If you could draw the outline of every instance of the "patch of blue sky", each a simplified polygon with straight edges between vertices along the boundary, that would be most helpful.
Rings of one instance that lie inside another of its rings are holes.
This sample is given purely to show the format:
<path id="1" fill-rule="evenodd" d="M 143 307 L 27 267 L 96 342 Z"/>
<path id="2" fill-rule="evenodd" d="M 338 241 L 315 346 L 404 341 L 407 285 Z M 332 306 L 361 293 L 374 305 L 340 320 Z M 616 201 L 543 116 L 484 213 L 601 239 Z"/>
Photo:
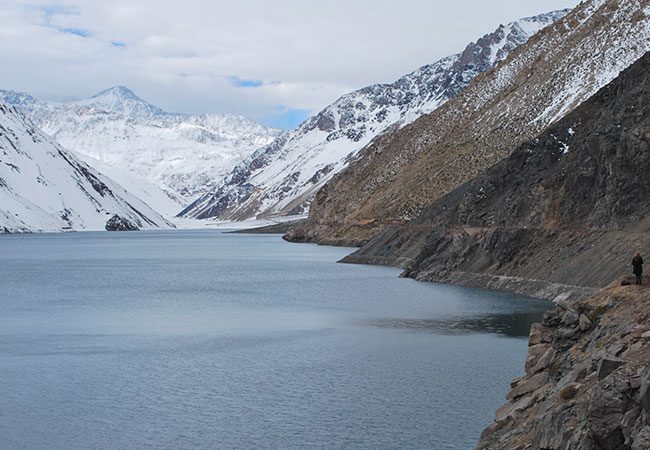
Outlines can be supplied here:
<path id="1" fill-rule="evenodd" d="M 125 47 L 125 43 L 116 41 L 111 41 L 111 45 L 115 47 Z"/>
<path id="2" fill-rule="evenodd" d="M 310 115 L 310 111 L 308 110 L 287 108 L 283 106 L 276 107 L 277 114 L 273 114 L 260 119 L 259 122 L 267 126 L 289 130 L 293 129 L 305 121 Z"/>
<path id="3" fill-rule="evenodd" d="M 60 31 L 66 33 L 71 34 L 82 37 L 87 37 L 91 34 L 86 30 L 85 30 L 74 28 L 59 28 Z"/>
<path id="4" fill-rule="evenodd" d="M 236 76 L 231 76 L 230 79 L 232 84 L 238 87 L 259 87 L 263 85 L 263 82 L 260 80 L 252 80 L 242 79 Z"/>

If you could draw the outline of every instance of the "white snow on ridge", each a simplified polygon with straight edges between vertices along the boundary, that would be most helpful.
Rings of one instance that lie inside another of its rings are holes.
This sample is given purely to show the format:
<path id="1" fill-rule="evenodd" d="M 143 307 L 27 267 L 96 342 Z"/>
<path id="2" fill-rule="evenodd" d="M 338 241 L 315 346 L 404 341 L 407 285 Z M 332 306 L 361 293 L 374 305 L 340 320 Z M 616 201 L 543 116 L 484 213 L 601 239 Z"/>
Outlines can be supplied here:
<path id="1" fill-rule="evenodd" d="M 80 154 L 119 168 L 158 187 L 180 205 L 176 213 L 192 199 L 215 186 L 217 180 L 230 172 L 234 166 L 255 150 L 269 143 L 280 134 L 280 130 L 269 128 L 238 115 L 203 114 L 191 115 L 168 113 L 146 102 L 124 87 L 118 86 L 104 91 L 86 100 L 65 104 L 51 104 L 40 101 L 26 94 L 0 90 L 0 98 L 15 105 L 39 127 L 63 146 Z"/>
<path id="2" fill-rule="evenodd" d="M 102 175 L 54 142 L 31 123 L 13 106 L 0 102 L 0 232 L 53 232 L 69 230 L 104 230 L 109 219 L 116 215 L 140 228 L 173 228 L 172 224 L 150 208 L 146 203 L 126 191 L 111 179 Z"/>
<path id="3" fill-rule="evenodd" d="M 154 210 L 167 218 L 173 218 L 176 213 L 182 208 L 182 204 L 174 200 L 156 186 L 146 180 L 133 175 L 127 171 L 80 153 L 72 152 L 77 157 L 95 169 L 101 174 L 109 178 L 124 188 L 126 191 L 142 200 Z"/>
<path id="4" fill-rule="evenodd" d="M 625 23 L 629 28 L 626 33 L 598 33 L 592 39 L 579 42 L 575 49 L 575 53 L 592 54 L 598 53 L 599 57 L 591 59 L 581 66 L 577 66 L 569 61 L 562 61 L 558 66 L 570 68 L 567 72 L 558 74 L 558 79 L 567 78 L 568 82 L 566 87 L 555 95 L 552 102 L 530 123 L 551 123 L 563 117 L 587 98 L 594 94 L 601 88 L 617 78 L 623 70 L 631 65 L 644 53 L 650 50 L 650 20 L 631 21 L 629 16 L 634 9 L 623 4 L 617 9 L 612 11 L 608 18 L 610 23 Z M 596 11 L 604 4 L 604 0 L 595 0 L 591 6 L 590 11 Z"/>

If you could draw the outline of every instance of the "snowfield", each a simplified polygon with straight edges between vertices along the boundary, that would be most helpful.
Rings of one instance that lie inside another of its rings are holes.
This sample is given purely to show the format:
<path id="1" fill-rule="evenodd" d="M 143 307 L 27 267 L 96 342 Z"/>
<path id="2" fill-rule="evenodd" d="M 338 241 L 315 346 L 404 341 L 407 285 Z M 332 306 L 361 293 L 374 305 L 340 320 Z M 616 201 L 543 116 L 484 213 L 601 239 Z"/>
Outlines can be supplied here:
<path id="1" fill-rule="evenodd" d="M 142 229 L 155 228 L 173 228 L 173 225 L 139 198 L 128 192 L 116 182 L 99 172 L 53 141 L 30 122 L 16 107 L 0 101 L 0 232 L 53 232 L 73 230 L 104 230 L 108 221 L 116 215 L 134 227 Z"/>
<path id="2" fill-rule="evenodd" d="M 76 152 L 91 164 L 97 160 L 120 170 L 123 180 L 127 173 L 132 175 L 131 185 L 143 180 L 155 186 L 177 203 L 174 215 L 196 197 L 214 187 L 217 181 L 229 173 L 234 166 L 257 149 L 269 143 L 280 134 L 280 130 L 269 128 L 238 115 L 204 114 L 192 115 L 169 113 L 144 101 L 127 88 L 119 86 L 103 91 L 89 99 L 63 104 L 45 103 L 27 94 L 0 90 L 0 99 L 16 106 L 38 127 L 65 148 Z"/>

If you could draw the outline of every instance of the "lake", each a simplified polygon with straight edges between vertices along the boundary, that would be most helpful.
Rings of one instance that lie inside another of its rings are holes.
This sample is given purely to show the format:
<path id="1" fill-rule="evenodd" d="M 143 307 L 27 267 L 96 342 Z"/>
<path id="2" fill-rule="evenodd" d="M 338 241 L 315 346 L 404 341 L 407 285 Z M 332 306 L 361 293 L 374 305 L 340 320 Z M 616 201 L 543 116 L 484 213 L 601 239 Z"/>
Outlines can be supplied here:
<path id="1" fill-rule="evenodd" d="M 277 235 L 225 234 L 217 230 L 114 233 L 96 232 L 56 234 L 0 235 L 0 263 L 3 271 L 0 301 L 0 448 L 8 449 L 472 449 L 484 427 L 492 422 L 495 409 L 504 403 L 510 380 L 524 373 L 528 329 L 552 303 L 508 294 L 398 278 L 399 269 L 335 263 L 353 249 L 286 243 Z"/>

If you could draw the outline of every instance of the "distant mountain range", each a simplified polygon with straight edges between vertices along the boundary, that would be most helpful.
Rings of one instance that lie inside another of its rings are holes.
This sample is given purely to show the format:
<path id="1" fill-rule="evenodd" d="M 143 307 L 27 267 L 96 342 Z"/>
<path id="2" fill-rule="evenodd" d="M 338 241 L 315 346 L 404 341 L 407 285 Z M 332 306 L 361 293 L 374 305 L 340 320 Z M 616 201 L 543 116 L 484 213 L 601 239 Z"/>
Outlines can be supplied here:
<path id="1" fill-rule="evenodd" d="M 566 15 L 569 10 L 563 10 L 519 20 L 504 26 L 472 43 L 461 53 L 447 57 L 433 64 L 422 67 L 391 84 L 373 85 L 345 95 L 295 129 L 278 137 L 274 142 L 258 150 L 233 169 L 232 173 L 182 211 L 182 217 L 240 220 L 256 217 L 264 218 L 305 214 L 318 190 L 337 173 L 344 169 L 360 150 L 377 136 L 390 129 L 399 129 L 439 107 L 467 87 L 473 78 L 497 65 L 515 49 L 540 30 Z"/>
<path id="2" fill-rule="evenodd" d="M 121 198 L 130 197 L 143 206 L 134 208 L 148 218 L 155 211 L 187 218 L 225 220 L 303 216 L 309 211 L 309 219 L 286 235 L 289 240 L 352 245 L 363 244 L 388 226 L 408 224 L 429 204 L 509 155 L 514 149 L 566 115 L 650 49 L 650 7 L 645 0 L 587 0 L 571 11 L 557 11 L 510 23 L 470 44 L 464 51 L 418 69 L 391 84 L 373 85 L 345 95 L 289 133 L 267 128 L 241 116 L 208 114 L 196 115 L 169 113 L 143 100 L 121 85 L 101 92 L 88 99 L 64 104 L 46 103 L 24 93 L 0 90 L 0 98 L 15 130 L 22 119 L 26 132 L 78 161 L 79 157 L 100 170 L 91 172 Z M 80 212 L 72 222 L 65 205 L 33 203 L 60 218 L 52 221 L 38 219 L 30 225 L 30 208 L 18 209 L 25 220 L 9 221 L 12 208 L 4 208 L 7 230 L 97 229 L 102 221 L 91 221 L 92 211 Z M 20 169 L 3 175 L 4 189 L 16 196 L 44 189 L 39 176 L 15 178 L 16 173 L 29 172 L 8 159 L 10 146 L 18 155 L 27 140 L 20 138 L 20 146 L 8 138 L 3 161 Z M 114 214 L 139 226 L 169 226 L 157 218 L 150 223 L 131 215 L 127 208 Z M 52 176 L 47 185 L 52 186 L 67 177 Z M 97 212 L 117 208 L 98 207 Z"/>
<path id="3" fill-rule="evenodd" d="M 263 126 L 245 117 L 236 115 L 206 114 L 193 115 L 170 113 L 148 103 L 123 86 L 118 86 L 103 91 L 88 99 L 64 104 L 42 102 L 27 94 L 0 90 L 0 99 L 17 107 L 37 126 L 64 147 L 76 152 L 92 164 L 98 161 L 134 175 L 128 184 L 137 185 L 139 179 L 144 179 L 161 189 L 176 202 L 175 213 L 191 200 L 214 187 L 218 180 L 228 174 L 235 165 L 258 148 L 272 141 L 282 131 Z M 118 178 L 129 178 L 123 173 Z"/>
<path id="4" fill-rule="evenodd" d="M 125 190 L 111 179 L 101 174 L 67 150 L 63 148 L 38 129 L 14 106 L 0 100 L 0 232 L 49 232 L 73 230 L 172 228 L 172 225 L 140 199 Z"/>

